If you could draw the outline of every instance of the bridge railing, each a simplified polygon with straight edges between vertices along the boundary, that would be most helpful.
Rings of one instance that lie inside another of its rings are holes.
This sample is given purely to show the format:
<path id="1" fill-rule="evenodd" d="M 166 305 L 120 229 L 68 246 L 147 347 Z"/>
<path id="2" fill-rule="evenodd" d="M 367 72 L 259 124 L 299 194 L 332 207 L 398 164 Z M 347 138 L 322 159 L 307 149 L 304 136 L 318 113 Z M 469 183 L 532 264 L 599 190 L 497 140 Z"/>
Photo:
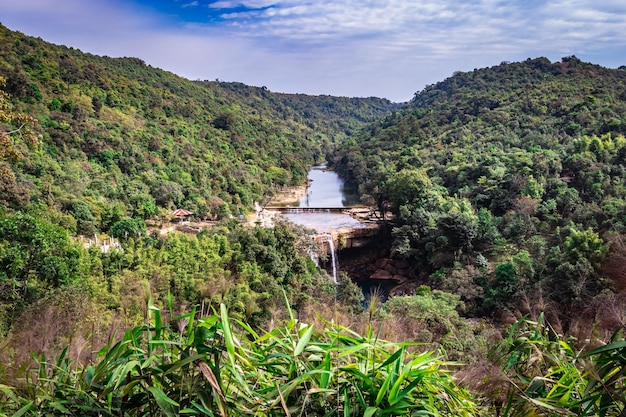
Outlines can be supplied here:
<path id="1" fill-rule="evenodd" d="M 295 207 L 277 206 L 274 207 L 265 207 L 266 210 L 276 211 L 282 213 L 296 214 L 303 213 L 341 213 L 350 209 L 346 207 Z"/>

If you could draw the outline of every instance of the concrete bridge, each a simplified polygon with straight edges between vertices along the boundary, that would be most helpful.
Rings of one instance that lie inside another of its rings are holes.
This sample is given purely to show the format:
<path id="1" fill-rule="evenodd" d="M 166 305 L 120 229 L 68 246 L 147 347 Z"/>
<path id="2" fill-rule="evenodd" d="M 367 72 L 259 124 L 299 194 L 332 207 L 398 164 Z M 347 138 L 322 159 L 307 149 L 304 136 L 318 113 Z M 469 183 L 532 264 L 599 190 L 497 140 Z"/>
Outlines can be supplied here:
<path id="1" fill-rule="evenodd" d="M 354 209 L 358 210 L 367 209 L 367 206 L 331 207 L 304 207 L 282 206 L 268 206 L 263 209 L 283 213 L 295 214 L 314 213 L 345 213 L 349 214 L 353 212 Z"/>
<path id="2" fill-rule="evenodd" d="M 335 248 L 340 250 L 343 249 L 364 247 L 374 240 L 378 238 L 381 226 L 381 220 L 373 208 L 365 206 L 333 207 L 286 207 L 267 207 L 265 208 L 280 214 L 290 215 L 325 214 L 337 214 L 349 216 L 353 219 L 354 225 L 341 224 L 345 222 L 339 220 L 337 223 L 332 217 L 326 221 L 324 217 L 316 218 L 322 224 L 315 224 L 308 226 L 319 232 L 321 236 L 331 235 Z"/>

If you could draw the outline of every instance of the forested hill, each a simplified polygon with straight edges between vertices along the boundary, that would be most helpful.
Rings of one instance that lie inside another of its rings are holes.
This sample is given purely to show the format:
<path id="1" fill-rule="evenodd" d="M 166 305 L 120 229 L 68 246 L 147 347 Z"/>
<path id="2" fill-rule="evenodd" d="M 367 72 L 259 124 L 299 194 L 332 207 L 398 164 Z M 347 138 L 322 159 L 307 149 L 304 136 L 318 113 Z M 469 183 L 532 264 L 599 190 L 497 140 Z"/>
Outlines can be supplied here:
<path id="1" fill-rule="evenodd" d="M 626 232 L 626 139 L 626 70 L 604 68 L 569 57 L 555 63 L 539 58 L 456 74 L 416 94 L 410 105 L 388 116 L 345 144 L 335 155 L 334 162 L 337 170 L 357 180 L 365 197 L 397 214 L 394 242 L 394 255 L 409 258 L 420 266 L 423 278 L 433 285 L 460 293 L 467 303 L 481 311 L 492 311 L 493 307 L 520 308 L 523 300 L 551 300 L 566 308 L 559 311 L 571 316 L 574 308 L 589 307 L 596 296 L 604 290 L 624 288 L 626 277 L 619 265 L 624 259 L 623 237 Z"/>
<path id="2" fill-rule="evenodd" d="M 278 94 L 237 83 L 190 81 L 149 66 L 138 59 L 97 57 L 0 28 L 0 252 L 0 415 L 326 415 L 571 416 L 625 416 L 626 385 L 624 327 L 626 320 L 626 137 L 626 71 L 605 69 L 570 57 L 556 64 L 542 58 L 461 73 L 425 89 L 404 107 L 376 98 L 357 99 Z M 363 309 L 364 294 L 345 273 L 339 274 L 339 286 L 311 260 L 311 237 L 279 220 L 273 228 L 251 227 L 228 216 L 244 211 L 270 191 L 305 180 L 307 165 L 330 155 L 337 170 L 358 182 L 364 199 L 395 215 L 381 233 L 390 231 L 393 246 L 387 254 L 387 235 L 363 255 L 376 257 L 374 267 L 402 282 L 385 302 L 374 292 Z M 179 205 L 201 216 L 227 218 L 197 233 L 145 234 L 145 219 L 169 219 L 169 211 Z M 119 245 L 105 251 L 69 236 L 101 232 L 118 238 Z"/>
<path id="3" fill-rule="evenodd" d="M 112 58 L 96 56 L 27 36 L 0 26 L 0 76 L 7 82 L 3 89 L 10 97 L 11 112 L 31 115 L 36 120 L 30 127 L 37 140 L 29 142 L 17 133 L 11 138 L 20 158 L 0 160 L 0 171 L 5 183 L 0 189 L 0 204 L 19 209 L 31 203 L 42 204 L 73 216 L 78 223 L 77 233 L 91 234 L 95 231 L 107 231 L 112 222 L 122 217 L 150 218 L 180 205 L 202 216 L 221 216 L 249 209 L 254 201 L 277 187 L 301 183 L 306 176 L 307 165 L 325 159 L 325 154 L 365 123 L 377 119 L 399 106 L 384 99 L 276 94 L 263 87 L 252 87 L 237 83 L 190 81 L 148 65 L 136 58 Z"/>

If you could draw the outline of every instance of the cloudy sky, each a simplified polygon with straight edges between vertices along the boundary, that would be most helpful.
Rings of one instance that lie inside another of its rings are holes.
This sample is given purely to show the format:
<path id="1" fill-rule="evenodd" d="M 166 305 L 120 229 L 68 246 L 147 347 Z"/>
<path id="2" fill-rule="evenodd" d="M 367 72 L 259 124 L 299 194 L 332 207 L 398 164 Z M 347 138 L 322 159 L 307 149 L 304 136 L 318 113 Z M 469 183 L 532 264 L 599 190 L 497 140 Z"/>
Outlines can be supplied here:
<path id="1" fill-rule="evenodd" d="M 0 0 L 0 22 L 11 29 L 55 43 L 74 47 L 98 55 L 139 57 L 151 65 L 168 70 L 190 79 L 238 81 L 279 92 L 386 98 L 399 102 L 408 100 L 425 86 L 444 79 L 456 72 L 496 65 L 503 61 L 515 61 L 544 56 L 555 62 L 568 55 L 611 68 L 626 64 L 626 0 L 237 0 Z"/>

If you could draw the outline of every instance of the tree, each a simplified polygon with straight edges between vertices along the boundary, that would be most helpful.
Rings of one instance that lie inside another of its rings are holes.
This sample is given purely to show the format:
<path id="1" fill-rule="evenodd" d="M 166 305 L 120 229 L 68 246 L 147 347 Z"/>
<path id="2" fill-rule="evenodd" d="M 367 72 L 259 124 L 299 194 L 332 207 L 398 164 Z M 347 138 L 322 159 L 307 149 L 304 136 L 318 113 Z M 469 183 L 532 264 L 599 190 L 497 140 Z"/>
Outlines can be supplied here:
<path id="1" fill-rule="evenodd" d="M 575 263 L 583 259 L 587 259 L 594 268 L 598 268 L 608 251 L 609 247 L 599 236 L 599 235 L 590 228 L 583 230 L 579 230 L 573 226 L 569 228 L 569 234 L 564 242 L 565 254 L 568 260 Z"/>
<path id="2" fill-rule="evenodd" d="M 76 200 L 71 203 L 69 211 L 76 220 L 77 224 L 77 233 L 90 236 L 97 232 L 97 222 L 90 205 L 86 202 L 82 200 Z"/>
<path id="3" fill-rule="evenodd" d="M 486 288 L 487 295 L 486 300 L 486 305 L 494 305 L 499 307 L 511 304 L 513 296 L 517 293 L 519 282 L 518 274 L 515 266 L 513 262 L 504 262 L 499 264 L 498 264 L 495 270 L 493 283 Z"/>
<path id="4" fill-rule="evenodd" d="M 141 236 L 141 235 L 146 233 L 146 226 L 144 221 L 140 219 L 132 219 L 128 218 L 116 222 L 111 226 L 110 231 L 111 236 L 122 239 L 128 239 L 128 238 Z"/>
<path id="5" fill-rule="evenodd" d="M 432 183 L 425 169 L 404 169 L 391 176 L 387 184 L 387 193 L 391 201 L 398 207 L 408 204 L 413 203 L 423 207 L 429 207 L 437 201 L 438 195 L 434 192 Z"/>
<path id="6" fill-rule="evenodd" d="M 458 315 L 457 308 L 462 304 L 458 295 L 437 290 L 432 290 L 427 286 L 419 286 L 416 291 L 415 295 L 390 297 L 382 306 L 381 316 L 382 320 L 398 322 L 403 328 L 397 329 L 398 334 L 402 334 L 409 340 L 432 344 L 432 346 L 443 345 L 451 357 L 457 357 L 478 347 L 472 341 L 470 325 Z"/>
<path id="7" fill-rule="evenodd" d="M 6 84 L 6 80 L 0 76 L 0 160 L 17 160 L 22 156 L 16 147 L 14 141 L 18 138 L 32 142 L 36 139 L 30 127 L 34 124 L 34 120 L 31 116 L 14 111 L 9 94 L 2 90 Z"/>
<path id="8" fill-rule="evenodd" d="M 50 288 L 72 285 L 80 275 L 80 251 L 70 240 L 66 229 L 51 223 L 40 217 L 21 213 L 17 213 L 0 219 L 0 302 L 9 302 L 15 309 L 25 300 L 35 299 Z"/>
<path id="9" fill-rule="evenodd" d="M 474 212 L 470 202 L 466 200 L 453 199 L 448 201 L 445 205 L 449 207 L 448 211 L 442 214 L 439 218 L 437 223 L 439 228 L 447 239 L 449 247 L 458 252 L 457 257 L 464 250 L 470 249 L 473 241 L 477 236 L 478 232 L 478 218 Z"/>
<path id="10" fill-rule="evenodd" d="M 15 206 L 23 206 L 29 203 L 29 190 L 25 187 L 18 184 L 15 174 L 10 164 L 0 160 L 0 205 Z"/>
<path id="11" fill-rule="evenodd" d="M 230 130 L 233 128 L 236 121 L 236 118 L 234 114 L 230 112 L 224 112 L 219 115 L 213 120 L 213 126 L 218 129 L 225 130 Z"/>
<path id="12" fill-rule="evenodd" d="M 608 251 L 609 247 L 592 229 L 580 230 L 572 224 L 569 228 L 569 233 L 563 244 L 563 252 L 554 248 L 551 262 L 554 266 L 554 272 L 550 283 L 554 296 L 561 301 L 566 302 L 584 303 L 602 288 L 598 273 L 601 264 Z"/>

